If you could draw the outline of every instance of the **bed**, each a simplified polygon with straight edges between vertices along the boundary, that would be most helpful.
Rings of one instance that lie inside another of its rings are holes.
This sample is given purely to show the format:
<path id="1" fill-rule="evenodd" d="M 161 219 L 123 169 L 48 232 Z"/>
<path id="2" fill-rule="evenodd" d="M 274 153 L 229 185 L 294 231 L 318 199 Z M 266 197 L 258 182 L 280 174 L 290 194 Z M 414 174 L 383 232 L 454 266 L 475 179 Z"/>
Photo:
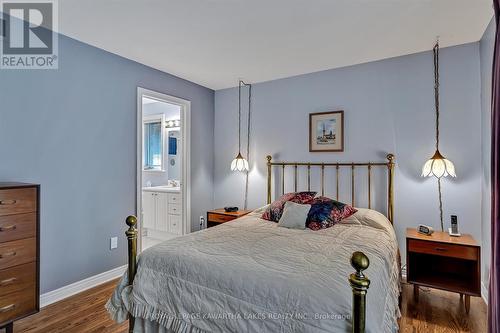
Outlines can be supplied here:
<path id="1" fill-rule="evenodd" d="M 263 207 L 243 217 L 228 223 L 167 241 L 142 252 L 137 261 L 135 257 L 137 232 L 135 228 L 136 219 L 128 217 L 129 267 L 106 306 L 112 318 L 119 322 L 129 319 L 131 332 L 318 332 L 375 332 L 393 332 L 397 330 L 399 279 L 398 245 L 392 225 L 394 157 L 390 154 L 386 163 L 317 163 L 273 162 L 271 158 L 267 159 L 268 177 L 267 202 L 272 200 L 273 169 L 295 168 L 295 188 L 298 168 L 305 167 L 308 173 L 308 187 L 311 188 L 311 168 L 320 167 L 322 181 L 321 192 L 324 192 L 324 169 L 330 167 L 338 171 L 342 167 L 350 167 L 353 193 L 355 168 L 367 167 L 368 173 L 368 188 L 371 192 L 371 169 L 375 167 L 387 167 L 387 216 L 369 208 L 358 208 L 358 212 L 333 227 L 316 231 L 281 228 L 276 223 L 261 219 Z"/>

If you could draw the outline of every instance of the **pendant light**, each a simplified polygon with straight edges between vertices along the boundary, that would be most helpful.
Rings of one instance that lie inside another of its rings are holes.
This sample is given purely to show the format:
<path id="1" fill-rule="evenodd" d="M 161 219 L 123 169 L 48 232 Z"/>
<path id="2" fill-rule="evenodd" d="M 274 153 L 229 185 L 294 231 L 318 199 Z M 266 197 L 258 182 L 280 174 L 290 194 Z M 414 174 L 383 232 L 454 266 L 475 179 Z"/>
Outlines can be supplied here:
<path id="1" fill-rule="evenodd" d="M 238 94 L 238 101 L 239 99 L 238 109 L 238 153 L 236 157 L 231 164 L 231 171 L 240 171 L 249 172 L 249 165 L 247 159 L 245 159 L 241 153 L 241 90 L 242 86 L 249 86 L 248 109 L 248 117 L 250 122 L 250 117 L 251 95 L 251 85 L 246 83 L 239 79 Z M 249 131 L 248 134 L 249 137 Z"/>
<path id="2" fill-rule="evenodd" d="M 421 177 L 429 177 L 433 176 L 437 178 L 438 183 L 439 203 L 440 214 L 441 230 L 444 231 L 442 198 L 441 189 L 441 178 L 446 176 L 456 177 L 455 168 L 452 162 L 444 157 L 439 150 L 439 78 L 439 42 L 436 43 L 433 49 L 434 61 L 434 73 L 435 83 L 434 87 L 435 99 L 436 125 L 436 150 L 434 155 L 423 165 Z"/>

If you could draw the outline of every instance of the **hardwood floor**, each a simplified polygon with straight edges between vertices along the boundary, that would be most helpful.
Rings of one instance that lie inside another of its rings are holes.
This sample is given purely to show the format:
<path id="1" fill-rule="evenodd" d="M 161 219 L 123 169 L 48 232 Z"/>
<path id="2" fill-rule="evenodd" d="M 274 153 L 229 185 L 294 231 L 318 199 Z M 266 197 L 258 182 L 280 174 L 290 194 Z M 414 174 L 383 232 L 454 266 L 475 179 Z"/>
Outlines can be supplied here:
<path id="1" fill-rule="evenodd" d="M 457 332 L 468 332 L 479 333 L 486 332 L 487 319 L 486 306 L 482 299 L 475 297 L 471 299 L 470 315 L 466 315 L 464 305 L 457 294 L 422 288 L 420 294 L 418 304 L 413 301 L 413 289 L 411 285 L 403 284 L 402 317 L 400 321 L 400 332 L 410 332 L 415 333 L 419 332 L 432 333 Z M 67 332 L 72 333 L 96 332 L 123 333 L 127 332 L 127 322 L 119 326 L 110 320 L 106 312 L 104 305 L 112 292 L 117 281 L 112 281 L 44 308 L 40 313 L 15 323 L 14 328 L 14 333 L 49 333 Z"/>
<path id="2" fill-rule="evenodd" d="M 438 333 L 451 332 L 464 332 L 483 333 L 487 332 L 487 307 L 482 298 L 476 297 L 471 297 L 469 314 L 465 314 L 465 305 L 458 294 L 432 289 L 424 288 L 420 288 L 419 299 L 418 303 L 413 300 L 413 286 L 405 283 L 403 285 L 402 316 L 400 320 L 400 332 L 404 333 L 413 332 Z"/>
<path id="3" fill-rule="evenodd" d="M 127 323 L 120 325 L 113 322 L 109 317 L 104 307 L 118 280 L 114 280 L 61 301 L 50 305 L 44 308 L 37 314 L 14 323 L 14 333 L 76 333 L 99 332 L 120 333 L 127 332 Z"/>

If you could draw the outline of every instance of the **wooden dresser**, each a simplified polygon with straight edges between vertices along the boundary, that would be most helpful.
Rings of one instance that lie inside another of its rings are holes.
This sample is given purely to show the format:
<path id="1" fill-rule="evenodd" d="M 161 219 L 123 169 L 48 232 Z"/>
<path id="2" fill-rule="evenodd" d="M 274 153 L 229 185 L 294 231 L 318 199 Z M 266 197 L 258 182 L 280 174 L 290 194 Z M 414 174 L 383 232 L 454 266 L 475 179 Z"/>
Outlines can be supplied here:
<path id="1" fill-rule="evenodd" d="M 222 224 L 223 223 L 228 222 L 241 217 L 251 212 L 251 210 L 241 210 L 233 212 L 226 212 L 223 208 L 221 209 L 217 209 L 211 210 L 207 212 L 207 228 Z"/>
<path id="2" fill-rule="evenodd" d="M 436 231 L 431 236 L 420 234 L 414 229 L 408 228 L 406 238 L 407 252 L 406 256 L 407 262 L 407 282 L 414 284 L 414 296 L 418 301 L 418 286 L 430 287 L 453 292 L 459 293 L 461 300 L 465 294 L 465 307 L 466 313 L 469 313 L 470 305 L 470 296 L 481 296 L 480 275 L 481 264 L 480 261 L 480 247 L 470 235 L 464 234 L 459 237 L 454 237 L 445 232 Z"/>
<path id="3" fill-rule="evenodd" d="M 15 183 L 0 183 L 0 327 L 6 327 L 6 333 L 13 333 L 13 322 L 19 319 L 35 313 L 39 311 L 39 221 L 40 217 L 39 208 L 40 186 L 35 184 Z"/>

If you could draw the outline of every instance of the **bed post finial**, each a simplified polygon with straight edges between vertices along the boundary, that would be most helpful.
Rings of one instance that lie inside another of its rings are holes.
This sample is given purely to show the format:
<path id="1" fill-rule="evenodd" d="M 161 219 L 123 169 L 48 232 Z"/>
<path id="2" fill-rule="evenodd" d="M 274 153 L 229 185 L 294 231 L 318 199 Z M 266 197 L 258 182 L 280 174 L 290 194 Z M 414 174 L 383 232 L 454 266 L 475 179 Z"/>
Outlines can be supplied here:
<path id="1" fill-rule="evenodd" d="M 388 155 L 387 153 L 388 167 L 388 205 L 387 216 L 390 222 L 394 224 L 394 170 L 395 164 L 394 162 L 395 158 L 394 154 L 390 153 Z"/>
<path id="2" fill-rule="evenodd" d="M 271 202 L 271 163 L 272 157 L 271 155 L 267 155 L 266 157 L 267 161 L 267 204 L 270 204 Z"/>
<path id="3" fill-rule="evenodd" d="M 133 281 L 135 277 L 137 268 L 137 263 L 136 259 L 137 253 L 137 237 L 138 233 L 136 228 L 137 222 L 137 217 L 132 215 L 131 215 L 126 218 L 126 224 L 130 227 L 125 233 L 127 237 L 128 243 L 128 285 L 133 285 Z M 134 317 L 129 313 L 129 332 L 133 332 L 134 324 Z"/>
<path id="4" fill-rule="evenodd" d="M 357 271 L 349 276 L 349 280 L 352 290 L 353 295 L 352 310 L 352 333 L 365 333 L 366 300 L 366 294 L 370 284 L 370 280 L 362 272 L 367 269 L 369 265 L 369 258 L 362 252 L 353 252 L 351 259 L 351 266 Z"/>

